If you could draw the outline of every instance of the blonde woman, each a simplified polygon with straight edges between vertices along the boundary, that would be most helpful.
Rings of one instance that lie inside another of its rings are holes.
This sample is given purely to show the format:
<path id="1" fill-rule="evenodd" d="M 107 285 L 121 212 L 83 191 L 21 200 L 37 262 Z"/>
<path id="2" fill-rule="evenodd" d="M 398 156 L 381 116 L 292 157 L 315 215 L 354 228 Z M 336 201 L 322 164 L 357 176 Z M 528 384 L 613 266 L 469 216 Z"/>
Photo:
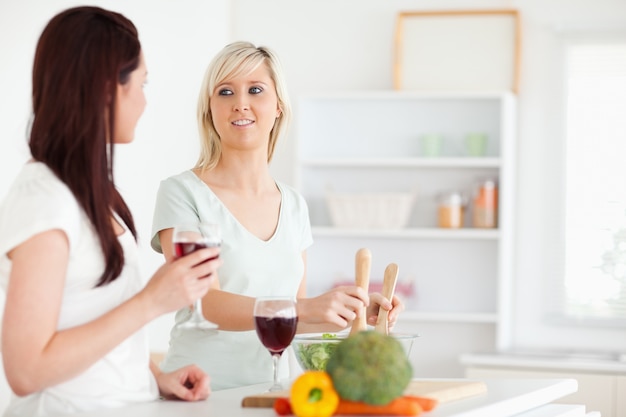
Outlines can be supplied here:
<path id="1" fill-rule="evenodd" d="M 212 388 L 216 390 L 270 381 L 272 374 L 271 358 L 254 331 L 253 307 L 256 296 L 285 295 L 298 299 L 299 332 L 336 331 L 350 326 L 360 308 L 367 305 L 370 323 L 375 323 L 379 306 L 390 311 L 390 319 L 393 323 L 404 306 L 396 299 L 390 301 L 377 294 L 369 295 L 356 286 L 340 287 L 314 298 L 306 298 L 306 249 L 313 243 L 307 205 L 302 196 L 290 187 L 272 178 L 269 167 L 278 138 L 285 131 L 291 115 L 291 109 L 279 61 L 273 50 L 246 42 L 237 42 L 227 46 L 217 54 L 206 71 L 199 98 L 198 119 L 201 142 L 201 154 L 195 167 L 163 181 L 159 189 L 154 217 L 152 247 L 172 260 L 172 228 L 177 223 L 202 220 L 221 224 L 223 241 L 221 255 L 223 262 L 212 288 L 203 298 L 203 312 L 207 319 L 219 325 L 220 331 L 216 334 L 174 328 L 171 333 L 170 348 L 162 365 L 164 371 L 194 362 L 211 375 Z M 177 322 L 188 317 L 189 309 L 183 309 L 177 313 Z M 281 363 L 282 378 L 287 377 L 288 367 Z"/>

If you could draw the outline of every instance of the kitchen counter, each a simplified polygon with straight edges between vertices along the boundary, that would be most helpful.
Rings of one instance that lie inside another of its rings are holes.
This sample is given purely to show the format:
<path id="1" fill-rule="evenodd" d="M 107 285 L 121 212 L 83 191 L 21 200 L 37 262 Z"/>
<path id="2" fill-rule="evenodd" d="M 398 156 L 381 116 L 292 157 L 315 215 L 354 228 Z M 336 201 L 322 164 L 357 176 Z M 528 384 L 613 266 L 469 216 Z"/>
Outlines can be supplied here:
<path id="1" fill-rule="evenodd" d="M 429 417 L 506 417 L 516 415 L 516 417 L 577 417 L 585 415 L 585 406 L 552 404 L 555 400 L 577 391 L 577 380 L 569 379 L 495 379 L 484 381 L 487 386 L 487 393 L 465 399 L 441 404 L 434 410 L 426 414 Z M 241 408 L 241 401 L 245 396 L 259 394 L 268 388 L 269 384 L 262 384 L 214 392 L 207 401 L 193 403 L 178 401 L 158 401 L 134 405 L 114 410 L 110 409 L 87 413 L 72 414 L 73 417 L 108 417 L 112 415 L 119 417 L 151 416 L 158 417 L 200 416 L 207 417 L 275 417 L 274 409 L 262 408 Z"/>
<path id="2" fill-rule="evenodd" d="M 587 409 L 600 412 L 604 416 L 609 417 L 626 416 L 626 364 L 625 356 L 612 353 L 604 354 L 600 353 L 558 352 L 516 352 L 489 353 L 462 355 L 461 362 L 465 367 L 465 377 L 473 379 L 510 378 L 560 378 L 575 379 L 578 383 L 578 391 L 558 401 L 574 404 L 585 404 Z"/>
<path id="3" fill-rule="evenodd" d="M 626 375 L 626 354 L 610 353 L 558 352 L 543 352 L 520 352 L 487 353 L 479 354 L 466 354 L 461 356 L 461 363 L 466 366 L 473 366 L 530 369 L 546 369 L 568 371 L 593 372 L 620 375 Z"/>

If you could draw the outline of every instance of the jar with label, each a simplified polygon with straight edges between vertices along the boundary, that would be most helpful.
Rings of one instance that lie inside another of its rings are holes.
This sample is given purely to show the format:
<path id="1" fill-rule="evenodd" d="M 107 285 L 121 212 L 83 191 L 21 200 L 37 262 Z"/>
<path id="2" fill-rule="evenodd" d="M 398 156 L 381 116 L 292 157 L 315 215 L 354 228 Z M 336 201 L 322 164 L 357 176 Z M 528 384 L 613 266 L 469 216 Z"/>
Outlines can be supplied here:
<path id="1" fill-rule="evenodd" d="M 460 228 L 464 226 L 465 206 L 465 200 L 462 194 L 458 192 L 449 192 L 449 193 L 440 194 L 438 204 L 438 226 L 442 228 Z"/>
<path id="2" fill-rule="evenodd" d="M 473 226 L 477 228 L 497 228 L 498 197 L 498 187 L 495 179 L 486 179 L 481 181 L 476 190 L 473 200 Z"/>

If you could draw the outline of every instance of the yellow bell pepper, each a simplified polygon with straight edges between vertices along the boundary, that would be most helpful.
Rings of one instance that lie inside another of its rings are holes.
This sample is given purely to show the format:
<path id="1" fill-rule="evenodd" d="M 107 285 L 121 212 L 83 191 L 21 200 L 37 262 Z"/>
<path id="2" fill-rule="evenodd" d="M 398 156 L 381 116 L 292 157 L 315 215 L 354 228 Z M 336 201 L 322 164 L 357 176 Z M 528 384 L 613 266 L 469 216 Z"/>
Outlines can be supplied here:
<path id="1" fill-rule="evenodd" d="M 326 372 L 322 371 L 306 371 L 297 378 L 292 384 L 290 394 L 291 406 L 294 414 L 298 417 L 329 417 L 334 413 L 339 403 L 339 397 L 333 386 L 332 380 Z"/>

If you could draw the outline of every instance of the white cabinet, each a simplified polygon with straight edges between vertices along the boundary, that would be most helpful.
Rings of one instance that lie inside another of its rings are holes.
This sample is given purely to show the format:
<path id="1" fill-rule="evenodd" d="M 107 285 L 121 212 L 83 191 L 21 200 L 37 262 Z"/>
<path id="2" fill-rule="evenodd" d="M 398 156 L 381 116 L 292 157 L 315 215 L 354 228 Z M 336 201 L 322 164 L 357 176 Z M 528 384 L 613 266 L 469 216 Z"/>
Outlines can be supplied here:
<path id="1" fill-rule="evenodd" d="M 507 348 L 510 339 L 506 324 L 509 319 L 513 232 L 512 228 L 515 187 L 515 167 L 516 97 L 509 93 L 491 92 L 463 94 L 424 94 L 390 91 L 323 94 L 303 97 L 297 103 L 298 172 L 297 186 L 308 202 L 315 243 L 308 253 L 308 290 L 311 296 L 325 291 L 337 282 L 354 280 L 354 255 L 359 248 L 368 247 L 372 253 L 371 285 L 380 282 L 386 265 L 392 262 L 399 264 L 401 288 L 412 288 L 412 295 L 404 297 L 407 307 L 397 330 L 416 331 L 422 336 L 414 345 L 413 354 L 417 376 L 442 377 L 462 376 L 463 371 L 457 360 L 459 353 L 477 350 Z M 407 227 L 394 230 L 333 227 L 325 198 L 329 191 L 342 193 L 415 192 L 416 198 Z M 437 197 L 441 192 L 460 191 L 470 194 L 478 180 L 497 177 L 499 188 L 498 227 L 493 229 L 473 229 L 468 212 L 464 228 L 459 229 L 442 229 L 437 226 Z M 466 155 L 465 137 L 474 131 L 488 136 L 487 152 L 480 157 Z M 444 139 L 440 156 L 424 156 L 419 140 L 425 134 L 438 134 Z M 420 362 L 426 355 L 429 351 L 440 360 Z"/>
<path id="2" fill-rule="evenodd" d="M 615 378 L 616 382 L 615 410 L 615 417 L 626 417 L 626 376 L 619 376 Z"/>

